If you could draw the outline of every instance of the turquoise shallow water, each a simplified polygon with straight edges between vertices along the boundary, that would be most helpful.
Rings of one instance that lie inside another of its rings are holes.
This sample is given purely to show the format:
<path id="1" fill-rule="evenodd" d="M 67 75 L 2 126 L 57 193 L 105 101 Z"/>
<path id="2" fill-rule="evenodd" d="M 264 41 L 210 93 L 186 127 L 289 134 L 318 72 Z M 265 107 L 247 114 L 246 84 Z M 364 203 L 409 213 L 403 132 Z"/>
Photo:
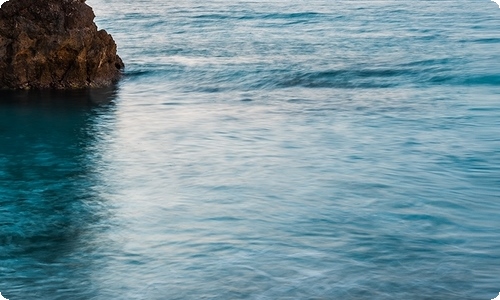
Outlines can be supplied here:
<path id="1" fill-rule="evenodd" d="M 500 291 L 500 52 L 500 9 L 491 1 L 213 1 L 186 0 L 181 3 L 159 1 L 87 0 L 96 13 L 98 26 L 113 34 L 126 67 L 125 77 L 114 89 L 66 93 L 0 93 L 0 293 L 10 300 L 27 299 L 493 299 Z"/>

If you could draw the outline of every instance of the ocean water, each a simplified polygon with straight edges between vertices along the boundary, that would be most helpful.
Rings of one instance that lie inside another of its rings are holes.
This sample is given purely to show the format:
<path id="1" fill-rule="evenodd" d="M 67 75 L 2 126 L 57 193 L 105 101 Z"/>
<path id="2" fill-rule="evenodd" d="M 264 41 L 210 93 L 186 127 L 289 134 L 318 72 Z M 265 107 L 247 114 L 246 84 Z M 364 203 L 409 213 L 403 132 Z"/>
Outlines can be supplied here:
<path id="1" fill-rule="evenodd" d="M 126 66 L 123 80 L 113 88 L 92 91 L 0 93 L 0 293 L 10 300 L 52 299 L 493 299 L 500 291 L 500 51 L 500 8 L 491 1 L 313 0 L 169 1 L 87 0 L 96 13 L 96 23 L 114 36 Z"/>

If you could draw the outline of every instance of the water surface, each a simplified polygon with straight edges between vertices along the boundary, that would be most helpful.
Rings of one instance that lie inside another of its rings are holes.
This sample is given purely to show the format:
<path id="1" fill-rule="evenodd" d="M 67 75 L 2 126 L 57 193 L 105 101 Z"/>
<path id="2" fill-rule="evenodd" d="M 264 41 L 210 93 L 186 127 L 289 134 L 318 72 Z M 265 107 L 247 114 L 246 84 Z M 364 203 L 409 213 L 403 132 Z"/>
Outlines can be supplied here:
<path id="1" fill-rule="evenodd" d="M 500 290 L 499 272 L 500 262 L 500 56 L 500 9 L 491 1 L 266 1 L 112 1 L 88 0 L 97 15 L 96 22 L 114 36 L 126 66 L 125 76 L 115 90 L 69 93 L 2 93 L 0 105 L 0 293 L 10 299 L 493 299 Z"/>

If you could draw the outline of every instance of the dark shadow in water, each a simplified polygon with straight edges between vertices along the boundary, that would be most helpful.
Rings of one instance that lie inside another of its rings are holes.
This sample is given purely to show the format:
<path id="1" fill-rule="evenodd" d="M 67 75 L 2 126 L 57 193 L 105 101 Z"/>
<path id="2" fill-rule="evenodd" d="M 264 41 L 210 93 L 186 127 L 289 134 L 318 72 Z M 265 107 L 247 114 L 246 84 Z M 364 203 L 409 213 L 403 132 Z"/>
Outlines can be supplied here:
<path id="1" fill-rule="evenodd" d="M 95 257 L 103 243 L 99 242 L 108 225 L 109 213 L 101 188 L 103 184 L 98 172 L 102 166 L 102 147 L 113 123 L 116 89 L 110 89 L 63 92 L 48 91 L 40 92 L 14 92 L 0 91 L 0 292 L 9 299 L 89 299 L 96 296 L 91 276 L 93 268 L 98 268 Z"/>
<path id="2" fill-rule="evenodd" d="M 64 91 L 52 90 L 30 91 L 12 91 L 0 90 L 0 105 L 10 104 L 19 105 L 25 105 L 36 106 L 34 105 L 55 106 L 78 107 L 97 105 L 108 104 L 116 99 L 117 91 L 117 86 L 107 87 L 108 88 L 74 90 Z"/>

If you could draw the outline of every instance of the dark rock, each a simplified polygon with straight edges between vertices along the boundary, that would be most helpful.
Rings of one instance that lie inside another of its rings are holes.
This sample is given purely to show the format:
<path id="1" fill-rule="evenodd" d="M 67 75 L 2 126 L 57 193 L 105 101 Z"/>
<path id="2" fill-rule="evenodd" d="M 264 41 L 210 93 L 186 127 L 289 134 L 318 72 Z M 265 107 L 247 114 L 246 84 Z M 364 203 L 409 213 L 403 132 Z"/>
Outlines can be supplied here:
<path id="1" fill-rule="evenodd" d="M 91 7 L 85 4 L 85 0 L 11 0 L 4 3 L 0 9 L 0 89 L 70 89 L 102 87 L 111 85 L 120 78 L 124 64 L 116 52 L 116 45 L 112 37 L 104 30 L 98 30 L 93 20 L 95 16 Z"/>

